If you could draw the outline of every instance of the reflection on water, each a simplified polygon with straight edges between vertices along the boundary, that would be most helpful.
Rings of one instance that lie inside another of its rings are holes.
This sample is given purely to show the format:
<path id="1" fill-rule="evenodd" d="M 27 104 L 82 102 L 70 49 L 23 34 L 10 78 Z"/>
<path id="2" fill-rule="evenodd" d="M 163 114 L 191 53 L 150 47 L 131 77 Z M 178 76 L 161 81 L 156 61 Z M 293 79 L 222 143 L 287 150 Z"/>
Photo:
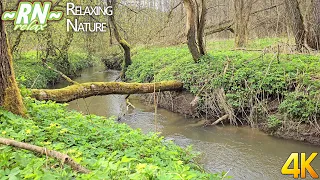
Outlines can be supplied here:
<path id="1" fill-rule="evenodd" d="M 153 106 L 148 106 L 141 103 L 138 97 L 131 97 L 130 101 L 137 109 L 127 111 L 125 103 L 124 96 L 115 95 L 92 97 L 71 102 L 68 108 L 87 113 L 87 112 L 108 117 L 114 115 L 116 116 L 125 114 L 121 121 L 129 125 L 134 128 L 139 128 L 144 132 L 156 131 L 155 129 L 168 139 L 173 139 L 178 145 L 185 146 L 192 145 L 194 149 L 202 153 L 201 162 L 208 171 L 213 172 L 229 171 L 229 175 L 233 176 L 236 179 L 247 179 L 251 180 L 260 179 L 280 180 L 285 179 L 293 179 L 292 176 L 281 176 L 281 168 L 291 152 L 305 152 L 309 154 L 312 152 L 319 152 L 320 148 L 299 142 L 274 138 L 263 133 L 258 130 L 245 127 L 233 127 L 229 126 L 221 127 L 212 127 L 204 128 L 196 124 L 197 120 L 185 118 L 184 116 L 162 109 L 158 109 L 157 124 L 155 124 Z M 103 71 L 103 67 L 96 67 L 87 69 L 83 72 L 81 77 L 74 79 L 79 82 L 100 81 L 113 81 L 118 77 L 119 73 L 115 71 Z M 312 164 L 318 173 L 320 173 L 320 155 L 318 155 L 316 160 Z M 66 84 L 62 83 L 56 87 L 61 87 L 66 86 Z"/>

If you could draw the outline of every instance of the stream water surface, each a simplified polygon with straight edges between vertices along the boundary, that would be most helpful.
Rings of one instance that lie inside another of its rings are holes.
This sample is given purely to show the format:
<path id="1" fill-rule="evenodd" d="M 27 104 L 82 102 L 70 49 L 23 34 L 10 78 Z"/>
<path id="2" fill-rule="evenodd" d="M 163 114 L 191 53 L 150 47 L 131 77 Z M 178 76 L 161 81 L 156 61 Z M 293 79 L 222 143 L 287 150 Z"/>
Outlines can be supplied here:
<path id="1" fill-rule="evenodd" d="M 155 122 L 154 107 L 151 105 L 146 105 L 137 97 L 130 98 L 130 102 L 137 108 L 127 110 L 126 104 L 124 100 L 125 96 L 119 95 L 111 95 L 107 96 L 91 97 L 84 100 L 76 100 L 69 103 L 68 108 L 86 113 L 94 114 L 108 117 L 113 116 L 124 116 L 121 120 L 122 123 L 126 123 L 133 128 L 139 128 L 145 133 L 156 130 L 168 139 L 172 140 L 177 144 L 184 147 L 192 145 L 194 150 L 201 152 L 200 163 L 204 166 L 206 170 L 212 173 L 226 171 L 235 179 L 241 179 L 256 180 L 263 179 L 274 180 L 293 179 L 292 175 L 288 176 L 281 175 L 281 169 L 286 160 L 292 152 L 306 152 L 308 156 L 313 152 L 320 152 L 320 147 L 310 145 L 302 142 L 280 139 L 266 135 L 258 130 L 247 127 L 233 127 L 232 126 L 203 128 L 195 123 L 200 120 L 186 118 L 185 116 L 168 111 L 164 109 L 158 109 L 157 114 L 157 119 Z M 120 73 L 116 71 L 105 70 L 104 67 L 93 67 L 85 70 L 81 73 L 81 77 L 75 78 L 76 82 L 101 82 L 114 81 Z M 320 155 L 311 163 L 315 170 L 320 174 Z M 59 88 L 67 86 L 67 83 L 62 82 L 54 87 Z"/>

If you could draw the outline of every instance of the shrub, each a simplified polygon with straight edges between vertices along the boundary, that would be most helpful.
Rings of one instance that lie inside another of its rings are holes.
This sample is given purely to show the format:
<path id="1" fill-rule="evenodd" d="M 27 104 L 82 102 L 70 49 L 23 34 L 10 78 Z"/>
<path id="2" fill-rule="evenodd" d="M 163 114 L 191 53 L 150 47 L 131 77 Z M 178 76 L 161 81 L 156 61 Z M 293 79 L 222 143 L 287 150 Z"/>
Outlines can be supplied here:
<path id="1" fill-rule="evenodd" d="M 277 118 L 276 116 L 272 115 L 273 116 L 269 116 L 267 120 L 269 130 L 270 129 L 276 129 L 282 125 L 282 121 Z"/>

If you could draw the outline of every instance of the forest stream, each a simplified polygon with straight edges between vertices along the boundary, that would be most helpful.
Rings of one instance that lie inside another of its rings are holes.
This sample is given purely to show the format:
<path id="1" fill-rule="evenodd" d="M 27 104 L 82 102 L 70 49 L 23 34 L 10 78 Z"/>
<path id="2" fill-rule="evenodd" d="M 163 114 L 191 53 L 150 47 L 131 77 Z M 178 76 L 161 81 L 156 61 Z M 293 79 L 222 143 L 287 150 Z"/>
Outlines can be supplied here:
<path id="1" fill-rule="evenodd" d="M 286 160 L 292 152 L 306 152 L 308 156 L 312 152 L 320 152 L 320 147 L 314 146 L 300 142 L 275 138 L 264 133 L 256 129 L 252 129 L 248 127 L 239 127 L 223 126 L 205 128 L 198 124 L 199 119 L 190 119 L 178 114 L 159 108 L 158 110 L 157 123 L 155 123 L 154 112 L 154 107 L 151 105 L 146 105 L 142 103 L 138 96 L 134 96 L 130 97 L 130 102 L 137 108 L 133 109 L 130 106 L 128 112 L 125 101 L 125 96 L 117 95 L 111 95 L 107 96 L 91 97 L 84 100 L 81 99 L 70 102 L 68 108 L 86 113 L 109 117 L 126 115 L 120 121 L 120 123 L 125 123 L 134 128 L 139 128 L 146 133 L 157 130 L 167 139 L 172 140 L 177 144 L 183 147 L 192 145 L 194 150 L 202 153 L 199 160 L 206 170 L 212 173 L 226 171 L 235 179 L 246 179 L 250 180 L 261 179 L 279 180 L 286 179 L 292 179 L 292 175 L 288 176 L 281 175 L 281 169 Z M 105 67 L 100 66 L 86 69 L 81 73 L 81 77 L 73 79 L 78 82 L 90 82 L 114 81 L 119 75 L 118 71 L 105 70 Z M 320 172 L 320 155 L 316 160 L 311 163 L 316 171 Z M 67 86 L 68 82 L 62 82 L 53 87 L 58 88 Z"/>

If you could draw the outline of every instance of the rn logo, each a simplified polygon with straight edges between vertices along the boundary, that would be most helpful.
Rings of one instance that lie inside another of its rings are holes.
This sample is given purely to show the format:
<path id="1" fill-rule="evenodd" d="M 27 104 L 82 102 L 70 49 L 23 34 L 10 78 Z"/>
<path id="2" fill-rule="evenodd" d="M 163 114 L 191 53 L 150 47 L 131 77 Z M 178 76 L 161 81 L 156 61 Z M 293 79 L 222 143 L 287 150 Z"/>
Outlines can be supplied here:
<path id="1" fill-rule="evenodd" d="M 62 16 L 63 16 L 63 12 L 59 11 L 50 11 L 52 4 L 51 2 L 20 2 L 17 11 L 5 11 L 2 16 L 2 20 L 5 21 L 14 21 L 14 30 L 29 31 L 35 31 L 33 32 L 43 31 L 47 26 L 47 21 L 56 21 L 61 20 Z"/>

